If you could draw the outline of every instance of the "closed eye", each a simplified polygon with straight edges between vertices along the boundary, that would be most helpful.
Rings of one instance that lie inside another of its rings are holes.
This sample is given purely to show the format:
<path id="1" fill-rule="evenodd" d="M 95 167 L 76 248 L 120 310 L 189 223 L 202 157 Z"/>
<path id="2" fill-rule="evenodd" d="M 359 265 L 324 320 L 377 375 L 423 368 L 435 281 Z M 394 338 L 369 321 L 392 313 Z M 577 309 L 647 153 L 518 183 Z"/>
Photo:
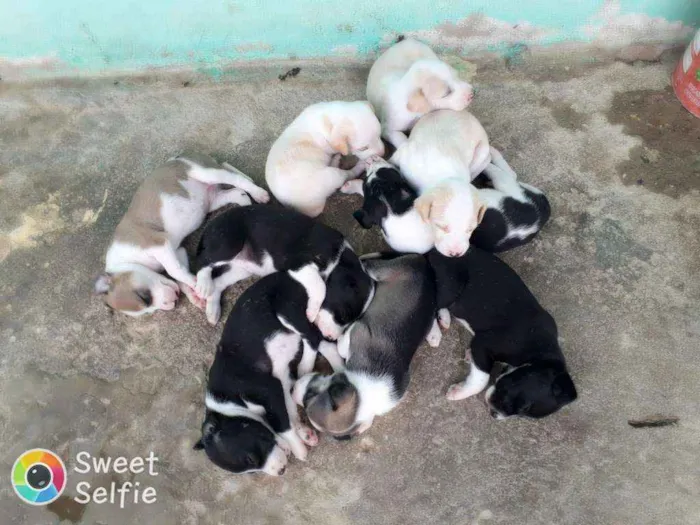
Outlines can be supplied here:
<path id="1" fill-rule="evenodd" d="M 440 230 L 446 233 L 449 233 L 450 229 L 448 225 L 438 224 L 436 224 L 436 227 Z"/>
<path id="2" fill-rule="evenodd" d="M 369 149 L 369 146 L 365 146 L 365 147 L 358 148 L 357 151 L 365 151 Z"/>
<path id="3" fill-rule="evenodd" d="M 152 295 L 150 291 L 151 290 L 146 289 L 144 290 L 138 290 L 137 289 L 136 294 L 143 303 L 148 307 L 152 306 L 153 300 Z"/>
<path id="4" fill-rule="evenodd" d="M 447 91 L 446 92 L 443 96 L 442 98 L 446 98 L 450 96 L 454 93 L 453 89 L 448 87 Z"/>

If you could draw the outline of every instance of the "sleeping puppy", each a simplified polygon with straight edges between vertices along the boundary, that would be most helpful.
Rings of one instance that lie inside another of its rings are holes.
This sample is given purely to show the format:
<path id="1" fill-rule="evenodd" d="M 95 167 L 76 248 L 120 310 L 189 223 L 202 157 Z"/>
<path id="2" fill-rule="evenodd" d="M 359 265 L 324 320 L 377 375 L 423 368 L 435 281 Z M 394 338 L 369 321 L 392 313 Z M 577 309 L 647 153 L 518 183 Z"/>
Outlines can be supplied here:
<path id="1" fill-rule="evenodd" d="M 494 188 L 478 189 L 478 199 L 487 206 L 482 219 L 469 240 L 472 245 L 491 252 L 500 252 L 525 244 L 534 238 L 550 217 L 550 207 L 546 196 L 536 188 L 518 181 L 515 173 L 495 148 L 491 148 L 492 161 L 482 174 Z M 346 193 L 357 193 L 364 196 L 363 206 L 352 214 L 365 230 L 375 225 L 380 226 L 385 240 L 396 251 L 407 253 L 426 253 L 436 245 L 432 227 L 422 219 L 415 207 L 416 193 L 394 166 L 380 158 L 373 157 L 368 160 L 367 177 L 365 181 L 350 181 L 341 190 Z"/>
<path id="2" fill-rule="evenodd" d="M 339 439 L 346 439 L 369 429 L 375 416 L 386 414 L 400 402 L 409 384 L 409 366 L 414 354 L 433 323 L 436 303 L 434 276 L 424 257 L 415 255 L 405 255 L 390 259 L 363 259 L 366 270 L 377 283 L 374 297 L 365 313 L 343 333 L 338 343 L 338 353 L 346 359 L 346 369 L 328 376 L 313 373 L 302 377 L 294 386 L 293 399 L 302 406 L 314 427 Z"/>
<path id="3" fill-rule="evenodd" d="M 362 160 L 373 154 L 382 155 L 385 149 L 380 137 L 380 125 L 370 104 L 365 101 L 348 102 L 337 101 L 318 103 L 307 107 L 283 132 L 272 146 L 267 158 L 265 173 L 267 183 L 274 196 L 283 204 L 312 217 L 320 215 L 324 209 L 327 198 L 340 188 L 347 180 L 356 178 L 365 170 Z M 356 155 L 360 160 L 350 171 L 339 168 L 340 157 L 349 155 Z"/>
<path id="4" fill-rule="evenodd" d="M 471 344 L 471 369 L 465 381 L 451 386 L 446 394 L 449 400 L 459 400 L 479 394 L 487 386 L 492 368 L 496 362 L 506 363 L 507 369 L 486 392 L 486 401 L 494 418 L 501 419 L 512 416 L 540 418 L 550 415 L 576 399 L 577 393 L 558 342 L 557 326 L 553 318 L 539 303 L 515 272 L 496 256 L 473 247 L 462 258 L 447 258 L 432 250 L 427 257 L 434 271 L 437 283 L 439 315 L 443 326 L 449 326 L 450 314 L 474 334 Z"/>
<path id="5" fill-rule="evenodd" d="M 254 205 L 243 208 L 234 208 L 226 211 L 213 219 L 206 227 L 201 237 L 196 257 L 197 273 L 197 293 L 206 300 L 206 319 L 212 324 L 217 324 L 221 311 L 221 294 L 228 287 L 243 279 L 256 275 L 262 276 L 282 270 L 303 285 L 308 295 L 307 316 L 310 322 L 316 321 L 326 294 L 326 280 L 346 252 L 346 257 L 356 257 L 342 235 L 337 231 L 298 212 L 278 205 Z M 324 330 L 334 330 L 325 323 L 329 316 L 323 315 Z"/>
<path id="6" fill-rule="evenodd" d="M 407 142 L 398 148 L 390 160 L 419 194 L 414 206 L 422 218 L 432 227 L 436 247 L 443 255 L 458 257 L 466 252 L 471 234 L 481 221 L 487 206 L 480 200 L 476 189 L 470 181 L 482 172 L 491 162 L 488 138 L 483 128 L 475 117 L 466 111 L 459 112 L 443 110 L 430 113 L 421 118 L 414 128 Z"/>
<path id="7" fill-rule="evenodd" d="M 438 109 L 463 110 L 469 105 L 473 97 L 473 89 L 469 83 L 459 80 L 457 72 L 439 58 L 427 45 L 412 39 L 406 39 L 392 46 L 377 59 L 370 70 L 367 83 L 367 98 L 375 108 L 382 124 L 382 136 L 397 148 L 406 141 L 406 132 L 410 130 L 421 116 Z"/>
<path id="8" fill-rule="evenodd" d="M 277 273 L 257 281 L 240 296 L 227 321 L 210 372 L 205 400 L 206 410 L 201 439 L 194 445 L 196 450 L 204 449 L 212 462 L 224 469 L 237 473 L 261 471 L 274 476 L 283 474 L 287 463 L 287 454 L 290 450 L 298 459 L 305 460 L 307 456 L 306 445 L 315 446 L 319 438 L 313 430 L 300 423 L 296 406 L 291 397 L 294 371 L 305 375 L 313 369 L 317 351 L 321 351 L 336 369 L 343 366 L 334 343 L 325 342 L 317 328 L 308 321 L 304 313 L 307 297 L 304 287 L 285 273 Z"/>
<path id="9" fill-rule="evenodd" d="M 201 154 L 188 154 L 171 159 L 151 173 L 137 190 L 126 213 L 117 227 L 106 257 L 105 273 L 98 278 L 95 284 L 95 292 L 103 296 L 107 306 L 131 316 L 138 316 L 156 311 L 173 309 L 181 289 L 197 307 L 203 307 L 203 300 L 194 293 L 195 277 L 189 271 L 186 251 L 180 245 L 184 239 L 201 225 L 208 213 L 231 203 L 246 206 L 252 203 L 249 196 L 260 203 L 269 201 L 268 192 L 253 183 L 251 179 L 227 163 L 220 165 L 212 158 Z M 230 185 L 232 189 L 224 189 L 219 185 Z M 166 272 L 174 281 L 160 274 Z"/>

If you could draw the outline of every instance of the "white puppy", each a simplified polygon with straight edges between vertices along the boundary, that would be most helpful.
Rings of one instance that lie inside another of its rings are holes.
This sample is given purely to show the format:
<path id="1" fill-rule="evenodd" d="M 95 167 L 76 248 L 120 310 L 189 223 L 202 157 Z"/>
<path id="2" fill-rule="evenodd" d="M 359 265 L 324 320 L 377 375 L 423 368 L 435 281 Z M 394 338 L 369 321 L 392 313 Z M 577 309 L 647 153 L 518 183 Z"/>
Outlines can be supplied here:
<path id="1" fill-rule="evenodd" d="M 365 101 L 347 102 L 335 101 L 318 103 L 307 107 L 283 132 L 273 145 L 268 155 L 265 174 L 267 183 L 274 196 L 283 204 L 291 207 L 311 217 L 316 217 L 322 213 L 327 198 L 341 187 L 347 180 L 357 178 L 364 170 L 364 159 L 372 155 L 383 155 L 384 147 L 380 137 L 380 124 L 370 104 Z M 352 154 L 361 160 L 350 170 L 339 169 L 340 157 Z"/>
<path id="2" fill-rule="evenodd" d="M 409 139 L 399 147 L 390 160 L 398 167 L 405 178 L 417 190 L 419 197 L 415 202 L 415 208 L 425 222 L 429 223 L 434 231 L 436 249 L 446 256 L 457 257 L 463 255 L 469 247 L 469 238 L 483 217 L 486 207 L 478 198 L 478 192 L 470 181 L 482 172 L 492 161 L 487 134 L 477 119 L 467 111 L 440 110 L 428 114 L 421 118 L 413 129 Z"/>
<path id="3" fill-rule="evenodd" d="M 382 124 L 382 136 L 398 148 L 406 139 L 405 132 L 410 130 L 420 117 L 434 110 L 445 109 L 460 111 L 466 108 L 473 98 L 473 87 L 467 82 L 459 80 L 457 72 L 442 60 L 426 45 L 415 40 L 408 39 L 395 44 L 380 56 L 373 65 L 369 73 L 367 85 L 367 98 L 374 106 Z"/>
<path id="4" fill-rule="evenodd" d="M 189 270 L 186 251 L 180 245 L 184 239 L 201 225 L 208 213 L 230 203 L 245 206 L 251 204 L 250 196 L 258 202 L 269 202 L 268 192 L 254 184 L 251 179 L 227 163 L 220 165 L 212 158 L 202 154 L 190 154 L 171 159 L 151 173 L 137 190 L 126 213 L 117 227 L 106 257 L 105 273 L 98 278 L 95 284 L 95 292 L 103 296 L 107 306 L 131 316 L 138 316 L 160 310 L 174 309 L 178 294 L 181 289 L 195 305 L 202 308 L 205 301 L 194 292 L 195 278 Z M 233 189 L 221 189 L 220 184 L 231 185 Z M 161 274 L 164 269 L 174 281 Z"/>

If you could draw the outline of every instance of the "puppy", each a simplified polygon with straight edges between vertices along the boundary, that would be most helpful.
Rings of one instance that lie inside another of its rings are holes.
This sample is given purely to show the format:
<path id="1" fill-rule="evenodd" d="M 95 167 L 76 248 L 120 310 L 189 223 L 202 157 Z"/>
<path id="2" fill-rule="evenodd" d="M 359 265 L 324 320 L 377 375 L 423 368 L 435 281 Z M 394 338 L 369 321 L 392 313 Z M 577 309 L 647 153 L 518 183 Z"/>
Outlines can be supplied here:
<path id="1" fill-rule="evenodd" d="M 306 445 L 315 446 L 319 438 L 313 430 L 300 423 L 296 406 L 291 397 L 294 370 L 307 375 L 313 368 L 317 351 L 321 351 L 335 368 L 343 367 L 334 344 L 325 342 L 317 328 L 304 315 L 307 297 L 304 287 L 286 274 L 278 273 L 262 278 L 247 289 L 237 301 L 227 321 L 210 371 L 205 401 L 206 412 L 201 438 L 193 448 L 205 450 L 210 460 L 220 467 L 235 473 L 260 471 L 275 476 L 283 473 L 287 463 L 287 454 L 290 450 L 298 459 L 305 460 L 307 456 Z"/>
<path id="2" fill-rule="evenodd" d="M 275 197 L 283 204 L 291 207 L 311 217 L 316 217 L 322 213 L 327 198 L 336 191 L 349 179 L 357 178 L 364 170 L 364 165 L 361 161 L 371 155 L 383 155 L 384 147 L 380 137 L 380 125 L 370 104 L 366 101 L 348 102 L 337 101 L 318 103 L 307 107 L 283 132 L 273 145 L 268 155 L 265 172 L 267 184 Z M 350 170 L 339 169 L 340 156 L 355 155 L 361 160 Z"/>
<path id="3" fill-rule="evenodd" d="M 340 439 L 347 439 L 368 429 L 376 416 L 389 412 L 400 402 L 409 384 L 409 366 L 414 354 L 433 323 L 436 301 L 434 276 L 425 258 L 415 255 L 406 255 L 391 259 L 362 259 L 367 271 L 376 282 L 375 296 L 364 314 L 343 333 L 338 343 L 338 353 L 346 359 L 346 369 L 327 376 L 312 374 L 301 377 L 294 386 L 293 399 L 303 406 L 310 421 L 316 428 Z"/>
<path id="4" fill-rule="evenodd" d="M 469 83 L 459 80 L 457 72 L 439 58 L 427 45 L 411 39 L 406 39 L 392 46 L 377 59 L 370 70 L 367 85 L 367 98 L 375 108 L 382 124 L 382 136 L 397 148 L 407 140 L 404 132 L 409 131 L 421 116 L 438 109 L 463 110 L 469 105 L 473 97 L 473 89 Z"/>
<path id="5" fill-rule="evenodd" d="M 534 238 L 550 217 L 550 207 L 546 196 L 538 189 L 518 181 L 515 173 L 495 148 L 491 148 L 492 162 L 481 175 L 494 187 L 477 190 L 479 200 L 487 206 L 482 219 L 469 240 L 472 245 L 491 252 L 500 252 L 525 244 Z M 426 253 L 436 245 L 432 227 L 422 219 L 415 207 L 416 193 L 394 166 L 380 158 L 372 157 L 368 162 L 366 181 L 349 181 L 341 190 L 346 193 L 357 193 L 364 196 L 363 206 L 352 215 L 364 229 L 368 229 L 375 225 L 380 226 L 385 240 L 392 249 L 406 253 Z"/>
<path id="6" fill-rule="evenodd" d="M 426 255 L 435 273 L 438 292 L 439 317 L 443 326 L 449 326 L 450 314 L 474 334 L 471 344 L 471 369 L 465 381 L 451 386 L 446 394 L 449 400 L 459 400 L 479 394 L 488 384 L 490 372 L 496 362 L 505 363 L 508 368 L 485 393 L 492 417 L 499 419 L 514 416 L 540 418 L 550 415 L 576 399 L 577 393 L 558 342 L 557 326 L 553 318 L 539 303 L 515 272 L 496 256 L 476 248 L 472 248 L 462 258 L 447 258 L 433 250 Z"/>
<path id="7" fill-rule="evenodd" d="M 339 232 L 296 211 L 276 205 L 253 205 L 243 208 L 234 208 L 226 211 L 213 219 L 206 227 L 201 237 L 196 257 L 197 273 L 197 293 L 206 300 L 206 316 L 211 324 L 217 324 L 221 311 L 220 301 L 222 292 L 228 287 L 243 279 L 256 275 L 262 276 L 282 270 L 303 285 L 309 298 L 306 313 L 309 321 L 313 322 L 317 319 L 326 295 L 326 280 L 346 251 L 353 251 Z M 334 330 L 325 323 L 329 316 L 323 315 L 324 331 Z"/>
<path id="8" fill-rule="evenodd" d="M 194 293 L 195 277 L 189 271 L 186 251 L 180 245 L 185 238 L 201 225 L 208 213 L 230 203 L 246 206 L 251 204 L 250 196 L 258 202 L 269 202 L 268 192 L 253 183 L 251 179 L 227 163 L 220 165 L 210 157 L 200 154 L 189 154 L 171 159 L 148 176 L 137 190 L 127 211 L 118 226 L 106 255 L 105 273 L 98 278 L 95 284 L 95 292 L 103 296 L 107 306 L 131 316 L 138 316 L 156 311 L 173 309 L 181 289 L 197 307 L 203 307 L 203 300 Z M 223 189 L 219 185 L 230 185 L 232 189 Z M 174 281 L 160 274 L 166 272 Z"/>
<path id="9" fill-rule="evenodd" d="M 423 219 L 431 225 L 435 239 L 435 246 L 443 255 L 459 257 L 467 251 L 471 234 L 481 221 L 486 207 L 479 199 L 476 189 L 471 183 L 471 179 L 481 173 L 491 161 L 488 138 L 483 128 L 475 117 L 466 111 L 459 112 L 443 110 L 433 112 L 421 118 L 414 128 L 408 141 L 398 148 L 390 160 L 398 167 L 403 175 L 418 192 L 419 196 L 415 203 L 415 208 Z"/>

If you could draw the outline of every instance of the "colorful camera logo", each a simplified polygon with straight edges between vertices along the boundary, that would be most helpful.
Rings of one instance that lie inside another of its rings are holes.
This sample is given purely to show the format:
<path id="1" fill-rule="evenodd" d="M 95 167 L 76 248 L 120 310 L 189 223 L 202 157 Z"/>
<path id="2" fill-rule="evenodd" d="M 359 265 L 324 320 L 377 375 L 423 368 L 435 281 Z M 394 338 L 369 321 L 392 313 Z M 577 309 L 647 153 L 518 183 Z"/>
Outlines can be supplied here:
<path id="1" fill-rule="evenodd" d="M 64 490 L 66 483 L 66 468 L 61 459 L 53 452 L 43 449 L 33 449 L 23 453 L 15 462 L 12 471 L 12 485 L 18 497 L 28 504 L 37 506 L 46 505 L 56 500 Z"/>

